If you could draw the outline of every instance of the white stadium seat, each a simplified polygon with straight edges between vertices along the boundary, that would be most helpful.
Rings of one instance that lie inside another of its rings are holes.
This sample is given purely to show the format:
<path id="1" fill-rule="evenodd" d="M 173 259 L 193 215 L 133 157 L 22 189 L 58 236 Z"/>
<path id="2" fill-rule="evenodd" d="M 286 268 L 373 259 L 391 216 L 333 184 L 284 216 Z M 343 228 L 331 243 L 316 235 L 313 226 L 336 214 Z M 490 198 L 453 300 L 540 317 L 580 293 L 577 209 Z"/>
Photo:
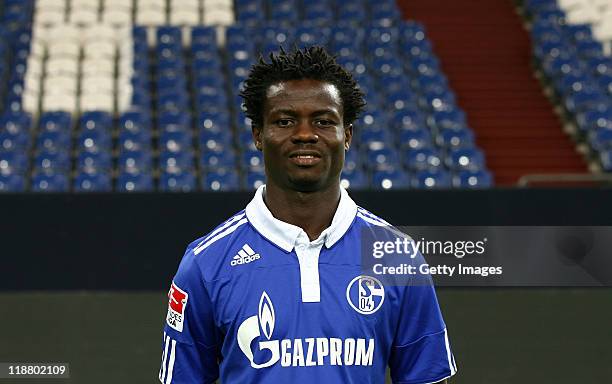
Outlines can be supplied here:
<path id="1" fill-rule="evenodd" d="M 233 9 L 233 1 L 231 0 L 203 0 L 203 8 L 206 9 Z"/>
<path id="2" fill-rule="evenodd" d="M 29 72 L 25 75 L 24 80 L 24 90 L 29 92 L 38 94 L 40 93 L 41 77 L 39 74 Z"/>
<path id="3" fill-rule="evenodd" d="M 574 8 L 566 13 L 566 19 L 568 23 L 573 24 L 593 23 L 598 21 L 601 15 L 592 7 L 588 6 L 586 7 Z"/>
<path id="4" fill-rule="evenodd" d="M 139 11 L 143 9 L 150 8 L 160 8 L 165 10 L 167 5 L 166 0 L 136 0 L 136 7 Z"/>
<path id="5" fill-rule="evenodd" d="M 66 92 L 70 94 L 76 94 L 77 90 L 77 81 L 76 77 L 57 75 L 52 76 L 48 76 L 44 79 L 43 90 L 45 94 L 53 93 Z"/>
<path id="6" fill-rule="evenodd" d="M 76 112 L 77 103 L 76 102 L 76 96 L 69 94 L 63 94 L 62 97 L 58 97 L 58 95 L 54 94 L 44 94 L 42 102 L 42 111 L 65 111 L 73 113 Z"/>
<path id="7" fill-rule="evenodd" d="M 81 112 L 94 111 L 102 111 L 113 112 L 114 108 L 114 99 L 112 95 L 90 94 L 82 95 L 79 102 L 79 108 Z"/>
<path id="8" fill-rule="evenodd" d="M 80 57 L 80 46 L 77 42 L 68 40 L 53 40 L 48 43 L 47 48 L 47 52 L 50 57 L 67 57 L 76 60 Z"/>
<path id="9" fill-rule="evenodd" d="M 81 74 L 83 77 L 98 76 L 107 76 L 111 77 L 114 76 L 115 68 L 114 59 L 86 58 L 81 63 Z"/>
<path id="10" fill-rule="evenodd" d="M 122 8 L 132 10 L 134 5 L 132 0 L 102 0 L 102 8 L 105 9 L 110 9 L 108 8 L 117 9 Z"/>
<path id="11" fill-rule="evenodd" d="M 70 0 L 70 6 L 72 10 L 77 9 L 88 9 L 99 10 L 100 6 L 100 0 Z"/>
<path id="12" fill-rule="evenodd" d="M 559 5 L 563 10 L 568 11 L 572 9 L 583 8 L 585 5 L 588 6 L 589 0 L 557 0 L 559 4 Z"/>
<path id="13" fill-rule="evenodd" d="M 44 43 L 39 39 L 34 39 L 34 31 L 33 33 L 33 38 L 31 42 L 30 49 L 30 56 L 34 56 L 42 59 L 45 55 L 45 51 L 46 51 Z"/>
<path id="14" fill-rule="evenodd" d="M 78 74 L 79 62 L 73 59 L 65 57 L 59 57 L 57 58 L 49 58 L 46 63 L 46 70 L 47 76 L 55 76 L 59 75 L 74 76 L 75 78 Z"/>
<path id="15" fill-rule="evenodd" d="M 206 25 L 218 25 L 225 26 L 230 25 L 234 23 L 234 16 L 232 10 L 218 9 L 212 9 L 210 10 L 206 9 L 203 13 L 203 23 Z"/>
<path id="16" fill-rule="evenodd" d="M 27 73 L 31 73 L 36 75 L 39 76 L 43 74 L 43 62 L 41 57 L 33 56 L 29 56 L 27 62 Z"/>
<path id="17" fill-rule="evenodd" d="M 84 58 L 114 58 L 116 55 L 116 46 L 114 42 L 106 40 L 101 40 L 89 43 L 84 46 Z"/>
<path id="18" fill-rule="evenodd" d="M 28 112 L 36 115 L 38 112 L 40 97 L 39 93 L 33 93 L 26 89 L 22 97 L 22 101 L 23 109 Z"/>
<path id="19" fill-rule="evenodd" d="M 199 24 L 200 20 L 199 13 L 197 9 L 185 9 L 181 10 L 174 10 L 170 12 L 170 24 L 178 26 L 194 26 Z"/>
<path id="20" fill-rule="evenodd" d="M 34 26 L 38 26 L 49 27 L 61 24 L 65 22 L 65 11 L 61 9 L 53 9 L 43 9 L 35 13 L 33 22 Z"/>
<path id="21" fill-rule="evenodd" d="M 104 23 L 98 23 L 88 27 L 83 34 L 85 43 L 93 42 L 101 40 L 108 41 L 116 41 L 115 29 L 111 25 Z"/>
<path id="22" fill-rule="evenodd" d="M 87 8 L 80 9 L 74 9 L 70 11 L 69 18 L 70 22 L 78 26 L 85 27 L 94 24 L 98 22 L 98 11 L 93 9 Z"/>
<path id="23" fill-rule="evenodd" d="M 60 24 L 55 26 L 49 30 L 48 37 L 47 41 L 54 41 L 70 40 L 79 43 L 81 42 L 81 37 L 82 31 L 74 25 L 70 24 Z"/>
<path id="24" fill-rule="evenodd" d="M 166 13 L 164 9 L 158 8 L 147 8 L 145 9 L 139 9 L 136 14 L 136 24 L 147 26 L 157 26 L 162 25 L 166 23 Z"/>
<path id="25" fill-rule="evenodd" d="M 170 0 L 169 2 L 171 10 L 172 9 L 188 8 L 191 9 L 199 9 L 200 7 L 200 2 L 197 0 Z"/>
<path id="26" fill-rule="evenodd" d="M 132 94 L 127 92 L 121 93 L 123 92 L 119 92 L 117 98 L 117 111 L 120 113 L 124 112 L 130 109 L 131 105 Z"/>
<path id="27" fill-rule="evenodd" d="M 132 24 L 132 13 L 131 9 L 121 8 L 106 8 L 102 14 L 102 21 L 106 23 L 110 24 L 117 28 L 120 27 L 127 26 Z"/>

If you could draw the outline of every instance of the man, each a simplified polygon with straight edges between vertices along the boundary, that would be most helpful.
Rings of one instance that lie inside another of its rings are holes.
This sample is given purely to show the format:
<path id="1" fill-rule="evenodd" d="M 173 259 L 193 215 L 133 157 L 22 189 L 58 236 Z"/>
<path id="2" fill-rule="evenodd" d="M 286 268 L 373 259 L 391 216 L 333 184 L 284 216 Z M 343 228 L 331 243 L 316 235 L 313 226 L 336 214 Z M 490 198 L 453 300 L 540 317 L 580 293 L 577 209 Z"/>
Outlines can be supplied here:
<path id="1" fill-rule="evenodd" d="M 424 383 L 443 382 L 456 371 L 446 331 L 432 287 L 383 286 L 378 279 L 363 275 L 360 268 L 360 239 L 363 229 L 388 227 L 387 223 L 354 203 L 339 183 L 345 152 L 349 149 L 353 132 L 352 124 L 366 103 L 353 78 L 320 47 L 290 53 L 282 52 L 267 63 L 261 59 L 252 69 L 242 94 L 247 115 L 252 119 L 255 146 L 263 152 L 267 184 L 259 188 L 247 207 L 205 236 L 189 245 L 171 287 L 163 343 L 162 365 L 159 374 L 162 383 L 211 383 L 220 377 L 222 384 L 243 383 L 384 383 L 387 365 L 395 383 Z"/>

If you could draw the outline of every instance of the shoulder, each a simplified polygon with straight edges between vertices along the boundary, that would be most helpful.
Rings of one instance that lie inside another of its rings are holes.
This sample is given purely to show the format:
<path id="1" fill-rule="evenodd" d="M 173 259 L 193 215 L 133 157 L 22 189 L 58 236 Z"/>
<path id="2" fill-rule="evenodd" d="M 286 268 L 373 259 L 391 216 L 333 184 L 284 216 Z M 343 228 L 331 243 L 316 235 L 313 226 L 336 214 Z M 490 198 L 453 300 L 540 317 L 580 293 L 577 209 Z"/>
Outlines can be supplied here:
<path id="1" fill-rule="evenodd" d="M 379 216 L 360 206 L 357 206 L 357 210 L 355 222 L 356 229 L 361 230 L 361 235 L 374 240 L 380 240 L 400 238 L 406 238 L 410 239 L 410 236 L 404 233 L 397 227 Z"/>
<path id="2" fill-rule="evenodd" d="M 385 220 L 360 206 L 357 206 L 356 218 L 366 225 L 371 225 L 383 227 L 388 227 L 392 225 Z"/>
<path id="3" fill-rule="evenodd" d="M 245 211 L 243 209 L 222 223 L 205 235 L 191 242 L 188 246 L 179 267 L 179 273 L 189 270 L 191 274 L 198 269 L 205 280 L 212 280 L 219 271 L 226 260 L 234 255 L 234 245 L 238 243 L 242 245 L 241 241 L 250 236 L 253 232 L 248 222 Z"/>

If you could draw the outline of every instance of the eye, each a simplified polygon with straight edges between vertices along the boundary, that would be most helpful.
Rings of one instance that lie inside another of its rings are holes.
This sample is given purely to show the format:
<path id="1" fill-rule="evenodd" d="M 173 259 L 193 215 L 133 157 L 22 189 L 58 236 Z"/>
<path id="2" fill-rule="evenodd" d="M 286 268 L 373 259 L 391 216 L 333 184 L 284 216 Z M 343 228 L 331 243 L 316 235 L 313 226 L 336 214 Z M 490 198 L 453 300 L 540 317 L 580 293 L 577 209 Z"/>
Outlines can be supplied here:
<path id="1" fill-rule="evenodd" d="M 290 119 L 280 119 L 275 122 L 277 126 L 282 127 L 289 127 L 294 122 Z"/>
<path id="2" fill-rule="evenodd" d="M 334 126 L 336 125 L 334 121 L 330 120 L 322 119 L 321 120 L 317 120 L 315 123 L 320 126 L 328 127 L 330 126 Z"/>

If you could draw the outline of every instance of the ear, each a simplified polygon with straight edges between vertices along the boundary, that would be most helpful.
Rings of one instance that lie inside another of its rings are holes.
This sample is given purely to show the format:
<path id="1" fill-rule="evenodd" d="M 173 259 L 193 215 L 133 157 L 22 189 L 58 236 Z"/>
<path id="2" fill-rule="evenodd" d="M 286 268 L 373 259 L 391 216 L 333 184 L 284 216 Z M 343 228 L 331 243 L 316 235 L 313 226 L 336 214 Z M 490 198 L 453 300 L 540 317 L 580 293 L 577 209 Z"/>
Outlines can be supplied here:
<path id="1" fill-rule="evenodd" d="M 260 126 L 256 124 L 252 123 L 252 132 L 253 140 L 257 149 L 262 152 L 263 145 L 262 147 L 262 142 L 261 138 L 262 134 L 262 130 Z"/>
<path id="2" fill-rule="evenodd" d="M 352 143 L 353 130 L 353 126 L 354 125 L 350 124 L 344 127 L 345 133 L 345 141 L 344 145 L 345 151 L 348 151 L 350 147 L 351 141 Z"/>

